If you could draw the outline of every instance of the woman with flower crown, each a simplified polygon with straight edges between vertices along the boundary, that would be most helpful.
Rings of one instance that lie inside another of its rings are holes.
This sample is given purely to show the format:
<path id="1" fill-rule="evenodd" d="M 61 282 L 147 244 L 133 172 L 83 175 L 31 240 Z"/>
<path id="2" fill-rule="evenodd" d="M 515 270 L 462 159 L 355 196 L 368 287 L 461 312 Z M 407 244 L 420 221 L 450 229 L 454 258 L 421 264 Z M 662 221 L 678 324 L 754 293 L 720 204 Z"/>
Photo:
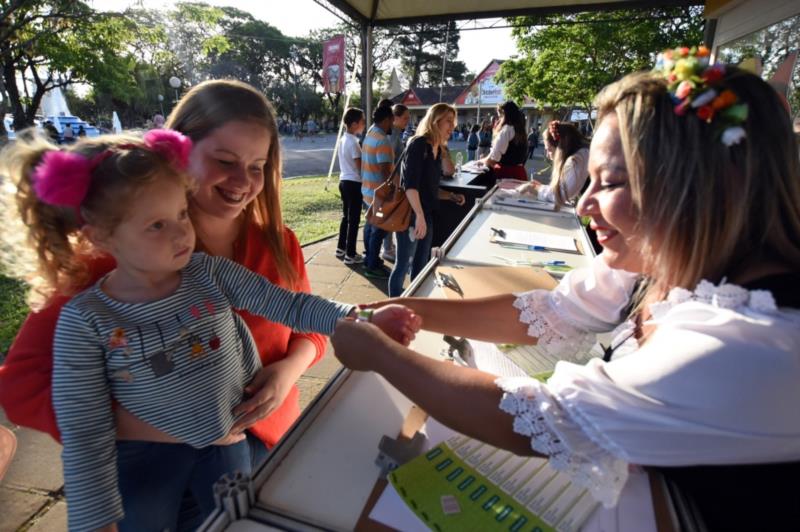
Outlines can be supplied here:
<path id="1" fill-rule="evenodd" d="M 578 203 L 578 213 L 589 217 L 603 250 L 590 269 L 571 271 L 555 289 L 472 300 L 396 299 L 418 312 L 427 330 L 496 342 L 535 344 L 553 354 L 580 360 L 595 342 L 595 334 L 615 331 L 606 355 L 581 364 L 560 361 L 546 384 L 530 378 L 502 378 L 428 358 L 390 343 L 381 332 L 366 324 L 346 324 L 332 338 L 338 359 L 351 368 L 379 373 L 431 415 L 456 430 L 517 453 L 548 456 L 553 467 L 565 471 L 607 506 L 615 506 L 632 464 L 657 468 L 677 484 L 709 530 L 779 530 L 795 527 L 800 517 L 794 488 L 787 488 L 800 471 L 800 245 L 800 167 L 787 112 L 772 88 L 756 76 L 732 67 L 708 64 L 707 48 L 668 51 L 654 72 L 631 74 L 605 88 L 596 99 L 598 122 L 589 155 L 590 186 Z"/>

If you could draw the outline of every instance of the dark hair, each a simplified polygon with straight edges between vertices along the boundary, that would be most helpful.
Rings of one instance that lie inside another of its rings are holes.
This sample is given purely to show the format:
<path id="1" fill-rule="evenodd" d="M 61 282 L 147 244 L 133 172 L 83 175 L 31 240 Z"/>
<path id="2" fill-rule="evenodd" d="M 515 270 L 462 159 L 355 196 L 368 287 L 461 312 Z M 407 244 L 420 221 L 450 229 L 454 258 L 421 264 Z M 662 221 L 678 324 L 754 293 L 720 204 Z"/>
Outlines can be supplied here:
<path id="1" fill-rule="evenodd" d="M 519 143 L 527 142 L 525 123 L 525 118 L 519 107 L 512 100 L 508 100 L 499 106 L 498 105 L 498 110 L 502 115 L 502 119 L 500 123 L 500 127 L 507 125 L 514 127 L 515 133 L 514 142 Z"/>
<path id="2" fill-rule="evenodd" d="M 399 103 L 392 106 L 392 111 L 394 116 L 397 117 L 401 117 L 404 113 L 408 111 L 408 107 L 403 104 Z"/>
<path id="3" fill-rule="evenodd" d="M 476 124 L 471 127 L 471 132 L 474 133 L 480 131 L 481 127 L 479 124 Z"/>
<path id="4" fill-rule="evenodd" d="M 378 102 L 377 107 L 386 107 L 384 106 L 392 107 L 393 102 L 390 99 L 384 98 Z"/>
<path id="5" fill-rule="evenodd" d="M 393 116 L 392 112 L 392 108 L 389 106 L 378 106 L 373 113 L 372 120 L 375 125 Z"/>
<path id="6" fill-rule="evenodd" d="M 353 124 L 358 122 L 363 119 L 364 113 L 361 109 L 357 108 L 348 108 L 344 115 L 343 119 L 344 125 L 348 128 Z"/>

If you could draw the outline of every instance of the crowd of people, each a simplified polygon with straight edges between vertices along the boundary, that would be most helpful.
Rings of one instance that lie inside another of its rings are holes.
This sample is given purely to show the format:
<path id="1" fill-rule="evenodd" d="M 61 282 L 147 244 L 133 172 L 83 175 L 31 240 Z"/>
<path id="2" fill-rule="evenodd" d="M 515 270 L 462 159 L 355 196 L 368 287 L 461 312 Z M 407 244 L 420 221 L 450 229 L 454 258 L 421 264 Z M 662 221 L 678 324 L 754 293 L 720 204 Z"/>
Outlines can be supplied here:
<path id="1" fill-rule="evenodd" d="M 0 371 L 0 401 L 10 421 L 47 432 L 62 442 L 70 529 L 83 530 L 186 530 L 210 511 L 212 481 L 236 468 L 252 472 L 299 415 L 296 379 L 325 352 L 325 334 L 331 334 L 336 355 L 349 369 L 378 372 L 428 413 L 458 431 L 519 454 L 545 456 L 608 507 L 616 504 L 632 465 L 655 468 L 680 485 L 712 530 L 777 529 L 800 518 L 790 486 L 800 455 L 798 344 L 800 340 L 800 159 L 787 108 L 773 89 L 758 77 L 731 66 L 710 64 L 708 50 L 702 47 L 667 51 L 654 71 L 631 74 L 605 88 L 597 97 L 598 125 L 590 142 L 570 124 L 551 122 L 541 136 L 554 168 L 550 185 L 529 181 L 521 172 L 532 145 L 516 104 L 503 103 L 494 127 L 469 128 L 468 149 L 502 178 L 507 191 L 563 204 L 578 199 L 577 213 L 589 218 L 602 250 L 590 268 L 569 272 L 554 290 L 459 300 L 400 298 L 407 271 L 416 276 L 429 257 L 433 216 L 441 200 L 462 204 L 464 197 L 440 189 L 441 175 L 452 169 L 447 144 L 457 126 L 457 110 L 448 104 L 433 105 L 405 144 L 408 109 L 380 103 L 371 116 L 352 108 L 343 115 L 347 132 L 339 147 L 343 216 L 336 255 L 349 264 L 366 263 L 365 275 L 388 277 L 391 299 L 358 307 L 311 296 L 300 244 L 281 218 L 281 156 L 277 123 L 270 103 L 254 88 L 235 81 L 208 81 L 191 88 L 169 116 L 164 129 L 140 137 L 100 136 L 60 147 L 31 131 L 3 152 L 5 171 L 17 181 L 19 206 L 50 290 L 45 304 L 27 318 Z M 527 378 L 505 379 L 423 356 L 406 347 L 419 329 L 495 342 L 537 345 L 558 358 L 582 360 L 600 333 L 612 332 L 614 339 L 603 357 L 583 363 L 560 361 L 546 383 Z M 410 229 L 397 234 L 391 273 L 380 262 L 388 235 L 377 227 L 364 227 L 365 257 L 355 251 L 359 219 L 378 186 L 397 171 L 413 211 Z"/>

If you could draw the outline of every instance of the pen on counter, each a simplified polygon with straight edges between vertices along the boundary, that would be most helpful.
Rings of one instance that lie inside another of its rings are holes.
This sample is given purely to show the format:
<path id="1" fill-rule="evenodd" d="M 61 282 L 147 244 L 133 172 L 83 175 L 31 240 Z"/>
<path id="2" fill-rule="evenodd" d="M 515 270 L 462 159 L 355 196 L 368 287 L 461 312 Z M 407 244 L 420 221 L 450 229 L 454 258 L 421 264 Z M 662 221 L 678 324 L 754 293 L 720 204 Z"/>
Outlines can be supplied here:
<path id="1" fill-rule="evenodd" d="M 503 247 L 525 250 L 534 251 L 547 251 L 547 248 L 543 246 L 528 245 L 522 244 L 516 244 L 512 243 L 500 242 L 499 244 Z"/>
<path id="2" fill-rule="evenodd" d="M 506 236 L 506 234 L 504 230 L 495 228 L 494 227 L 490 227 L 490 230 L 495 234 L 501 238 L 505 238 Z"/>

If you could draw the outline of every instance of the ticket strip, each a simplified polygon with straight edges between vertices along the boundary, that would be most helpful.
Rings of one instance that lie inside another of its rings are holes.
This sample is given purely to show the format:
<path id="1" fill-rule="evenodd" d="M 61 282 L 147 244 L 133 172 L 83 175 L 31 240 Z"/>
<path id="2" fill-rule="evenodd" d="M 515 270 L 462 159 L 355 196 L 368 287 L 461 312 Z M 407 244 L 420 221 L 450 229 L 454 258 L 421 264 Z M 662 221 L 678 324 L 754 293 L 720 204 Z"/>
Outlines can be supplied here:
<path id="1" fill-rule="evenodd" d="M 513 532 L 577 532 L 598 505 L 587 490 L 572 483 L 567 475 L 557 472 L 549 466 L 548 459 L 521 457 L 461 435 L 457 435 L 390 473 L 389 480 L 412 511 L 432 530 L 438 532 L 507 530 Z"/>

